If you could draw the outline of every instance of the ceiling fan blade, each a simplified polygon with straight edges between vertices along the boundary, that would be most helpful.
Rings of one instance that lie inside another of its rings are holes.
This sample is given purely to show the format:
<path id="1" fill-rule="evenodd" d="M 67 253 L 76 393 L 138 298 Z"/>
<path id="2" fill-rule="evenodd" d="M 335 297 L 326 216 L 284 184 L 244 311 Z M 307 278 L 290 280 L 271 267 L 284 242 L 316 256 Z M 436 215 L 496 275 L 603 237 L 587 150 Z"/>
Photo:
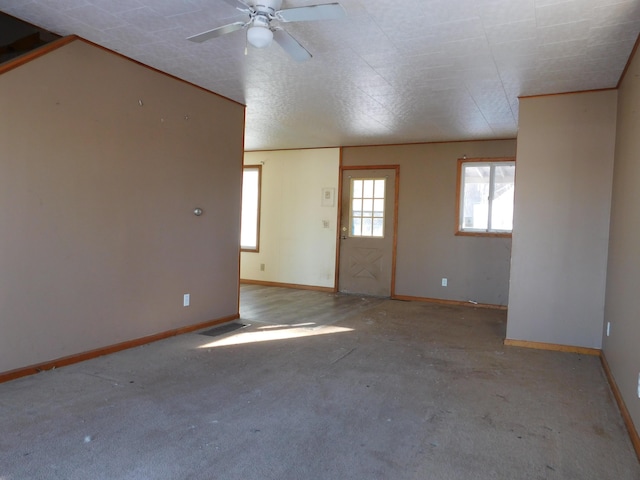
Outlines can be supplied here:
<path id="1" fill-rule="evenodd" d="M 277 29 L 273 31 L 274 35 L 274 39 L 296 62 L 302 62 L 310 59 L 312 56 L 295 38 L 285 31 L 281 29 Z"/>
<path id="2" fill-rule="evenodd" d="M 245 2 L 241 0 L 222 0 L 226 3 L 235 8 L 244 12 L 245 11 L 252 11 L 255 9 Z"/>
<path id="3" fill-rule="evenodd" d="M 188 37 L 187 40 L 199 43 L 203 42 L 212 38 L 214 38 L 242 29 L 246 24 L 243 22 L 237 22 L 223 26 L 198 34 Z"/>
<path id="4" fill-rule="evenodd" d="M 304 21 L 326 20 L 335 19 L 346 17 L 346 12 L 340 3 L 330 3 L 329 4 L 311 5 L 312 6 L 299 7 L 286 9 L 276 12 L 276 18 L 283 22 Z"/>

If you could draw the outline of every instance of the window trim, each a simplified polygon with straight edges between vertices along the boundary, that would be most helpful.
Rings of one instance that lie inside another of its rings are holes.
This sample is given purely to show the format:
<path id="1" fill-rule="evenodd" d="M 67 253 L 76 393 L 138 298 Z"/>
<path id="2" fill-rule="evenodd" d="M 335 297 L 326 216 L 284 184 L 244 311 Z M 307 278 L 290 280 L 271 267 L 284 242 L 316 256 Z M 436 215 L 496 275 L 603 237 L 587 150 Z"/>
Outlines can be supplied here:
<path id="1" fill-rule="evenodd" d="M 511 238 L 513 232 L 485 231 L 469 231 L 461 229 L 461 210 L 462 206 L 461 202 L 462 190 L 462 165 L 468 163 L 482 163 L 486 164 L 511 163 L 516 164 L 516 157 L 502 157 L 500 158 L 459 158 L 457 165 L 456 197 L 455 216 L 455 236 L 486 237 Z M 494 187 L 493 182 L 490 186 L 492 192 Z M 515 186 L 515 177 L 514 184 Z"/>
<path id="2" fill-rule="evenodd" d="M 241 197 L 244 190 L 244 176 L 245 170 L 257 170 L 258 172 L 257 218 L 256 219 L 257 224 L 256 227 L 256 247 L 243 247 L 241 242 L 242 238 L 240 235 L 240 252 L 249 252 L 258 253 L 260 245 L 260 235 L 261 213 L 261 196 L 262 190 L 261 186 L 262 180 L 262 165 L 244 165 L 242 172 L 242 180 Z M 242 215 L 242 200 L 241 202 L 241 217 Z M 240 225 L 242 229 L 242 219 Z"/>

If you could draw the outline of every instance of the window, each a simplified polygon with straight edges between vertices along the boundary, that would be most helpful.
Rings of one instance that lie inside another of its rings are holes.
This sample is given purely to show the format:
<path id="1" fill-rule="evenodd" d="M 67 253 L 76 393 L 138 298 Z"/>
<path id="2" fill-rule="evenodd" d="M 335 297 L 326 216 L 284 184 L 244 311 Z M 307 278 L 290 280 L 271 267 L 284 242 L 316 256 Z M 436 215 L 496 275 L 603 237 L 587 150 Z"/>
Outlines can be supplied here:
<path id="1" fill-rule="evenodd" d="M 256 166 L 247 166 L 243 168 L 242 200 L 241 215 L 241 238 L 240 242 L 242 251 L 246 251 L 259 252 L 259 246 L 260 203 L 261 176 L 261 165 Z"/>
<path id="2" fill-rule="evenodd" d="M 515 173 L 515 161 L 511 159 L 488 161 L 484 159 L 459 159 L 458 164 L 458 184 L 459 192 L 457 200 L 457 212 L 458 216 L 456 233 L 460 235 L 478 235 L 507 236 L 511 235 L 513 224 L 514 187 Z"/>
<path id="3" fill-rule="evenodd" d="M 351 237 L 376 237 L 380 238 L 384 236 L 384 225 L 385 179 L 351 179 L 350 233 Z"/>

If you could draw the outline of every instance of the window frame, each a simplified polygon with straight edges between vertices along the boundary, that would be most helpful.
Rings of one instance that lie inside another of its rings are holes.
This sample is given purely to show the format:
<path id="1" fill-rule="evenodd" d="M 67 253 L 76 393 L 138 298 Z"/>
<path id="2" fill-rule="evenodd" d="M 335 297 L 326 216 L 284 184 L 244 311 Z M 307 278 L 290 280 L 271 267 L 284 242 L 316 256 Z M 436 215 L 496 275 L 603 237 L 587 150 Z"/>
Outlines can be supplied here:
<path id="1" fill-rule="evenodd" d="M 455 222 L 455 236 L 493 237 L 512 238 L 512 230 L 508 232 L 504 231 L 488 230 L 484 231 L 478 230 L 464 230 L 462 224 L 462 218 L 463 214 L 462 209 L 464 204 L 462 200 L 463 191 L 462 187 L 463 179 L 463 165 L 474 163 L 482 164 L 493 167 L 506 163 L 516 166 L 516 157 L 505 157 L 503 158 L 459 158 L 457 165 L 456 203 L 455 213 L 456 217 Z M 489 212 L 491 209 L 491 203 L 494 199 L 490 197 L 489 204 Z M 492 195 L 494 190 L 493 185 L 490 185 L 490 191 Z M 514 190 L 515 188 L 515 171 L 514 173 Z M 495 177 L 491 176 L 495 184 Z"/>
<path id="2" fill-rule="evenodd" d="M 261 212 L 261 197 L 262 165 L 244 165 L 242 172 L 241 204 L 240 243 L 240 252 L 251 252 L 258 253 L 260 245 L 260 234 Z M 246 170 L 257 170 L 258 174 L 258 185 L 256 213 L 256 243 L 255 247 L 247 247 L 242 245 L 242 218 L 244 199 L 243 201 L 245 183 L 244 175 Z"/>

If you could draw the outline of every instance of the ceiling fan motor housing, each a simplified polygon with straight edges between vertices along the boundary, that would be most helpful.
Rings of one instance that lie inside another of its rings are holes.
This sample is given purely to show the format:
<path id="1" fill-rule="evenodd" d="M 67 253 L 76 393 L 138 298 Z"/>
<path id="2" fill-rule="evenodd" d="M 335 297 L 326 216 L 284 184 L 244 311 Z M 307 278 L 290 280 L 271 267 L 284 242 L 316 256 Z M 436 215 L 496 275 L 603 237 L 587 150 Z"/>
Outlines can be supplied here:
<path id="1" fill-rule="evenodd" d="M 282 4 L 282 0 L 258 0 L 253 7 L 257 12 L 266 13 L 273 17 L 276 11 L 280 10 Z"/>

